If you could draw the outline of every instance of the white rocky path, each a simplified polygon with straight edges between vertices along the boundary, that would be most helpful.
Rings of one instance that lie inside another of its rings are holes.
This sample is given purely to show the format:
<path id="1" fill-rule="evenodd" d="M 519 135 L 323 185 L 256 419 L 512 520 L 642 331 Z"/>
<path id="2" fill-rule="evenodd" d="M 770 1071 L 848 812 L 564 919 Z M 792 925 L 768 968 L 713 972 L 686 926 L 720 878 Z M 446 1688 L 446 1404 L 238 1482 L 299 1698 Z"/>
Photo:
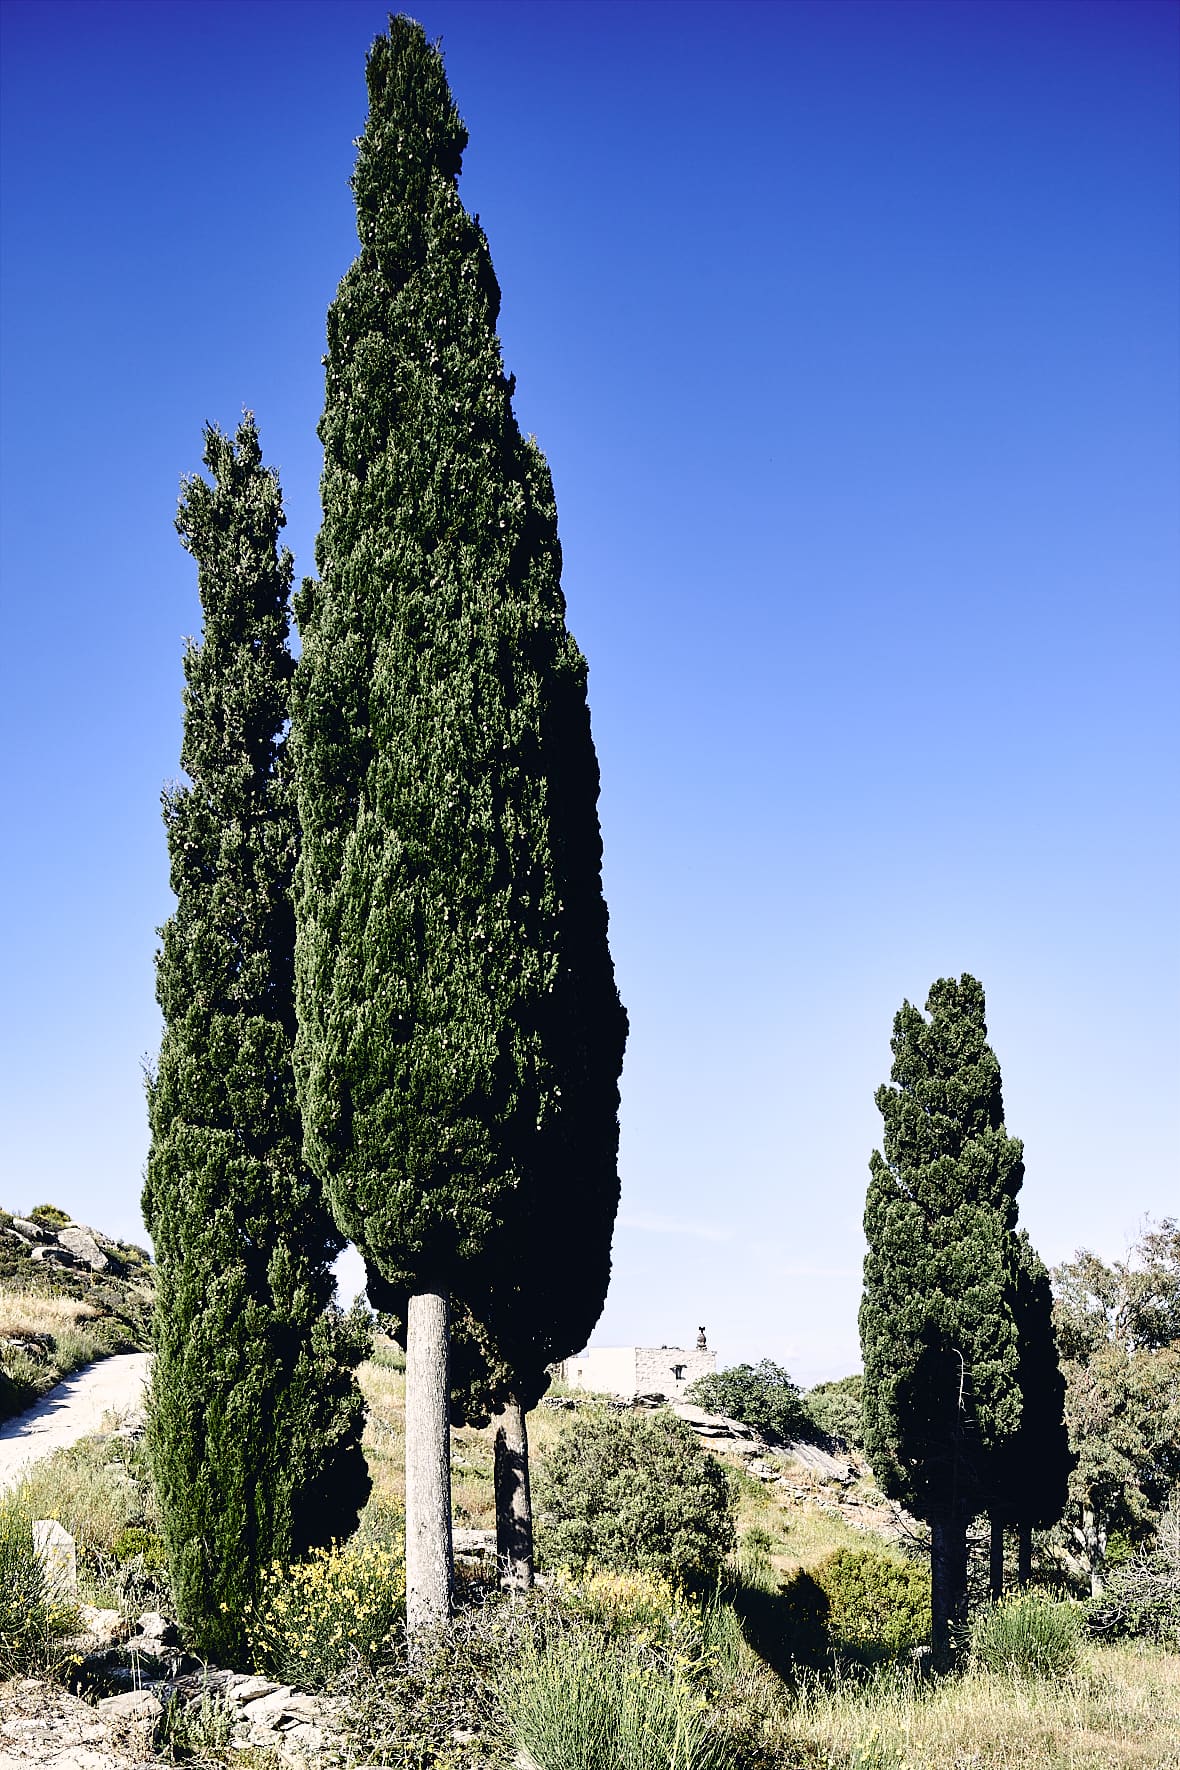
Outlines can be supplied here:
<path id="1" fill-rule="evenodd" d="M 147 1352 L 116 1355 L 90 1365 L 68 1377 L 25 1413 L 0 1425 L 0 1492 L 15 1486 L 28 1466 L 100 1429 L 105 1414 L 114 1413 L 130 1424 L 142 1415 L 151 1359 Z"/>

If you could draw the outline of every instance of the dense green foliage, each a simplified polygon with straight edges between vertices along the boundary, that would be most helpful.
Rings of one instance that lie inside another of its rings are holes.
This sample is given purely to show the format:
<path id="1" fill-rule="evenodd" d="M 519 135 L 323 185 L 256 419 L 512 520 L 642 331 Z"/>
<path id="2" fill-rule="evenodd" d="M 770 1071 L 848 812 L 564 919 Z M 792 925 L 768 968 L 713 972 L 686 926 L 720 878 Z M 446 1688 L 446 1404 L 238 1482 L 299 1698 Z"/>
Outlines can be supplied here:
<path id="1" fill-rule="evenodd" d="M 585 702 L 585 666 L 564 626 L 552 492 L 541 455 L 518 434 L 494 330 L 499 298 L 482 232 L 463 210 L 455 187 L 465 137 L 435 52 L 418 27 L 397 19 L 369 56 L 370 113 L 354 177 L 362 249 L 330 310 L 323 525 L 317 550 L 322 582 L 305 586 L 299 605 L 304 651 L 297 698 L 305 844 L 301 868 L 301 1049 L 308 1148 L 329 1179 L 338 1218 L 389 1283 L 448 1278 L 483 1247 L 540 1146 L 582 1208 L 578 1177 L 595 1151 L 574 1150 L 572 1136 L 594 1130 L 600 1168 L 612 1168 L 620 1015 L 605 945 L 594 761 Z M 590 1039 L 604 1020 L 614 1033 L 605 1060 Z M 563 1117 L 560 1091 L 576 1079 L 578 1100 Z"/>
<path id="2" fill-rule="evenodd" d="M 365 1253 L 374 1303 L 398 1314 L 417 1289 L 455 1290 L 490 1338 L 470 1363 L 544 1387 L 544 1363 L 583 1344 L 604 1299 L 616 1198 L 618 1078 L 625 1027 L 607 947 L 597 812 L 598 774 L 586 702 L 586 666 L 565 626 L 553 492 L 544 458 L 517 427 L 496 333 L 499 293 L 482 230 L 464 210 L 456 188 L 466 136 L 437 54 L 418 25 L 399 17 L 368 55 L 369 112 L 353 179 L 360 247 L 329 312 L 319 582 L 306 582 L 297 603 L 303 650 L 294 699 L 304 845 L 298 875 L 299 1070 L 306 1152 L 327 1185 L 338 1225 Z"/>
<path id="3" fill-rule="evenodd" d="M 1017 1383 L 1022 1403 L 1018 1430 L 994 1447 L 988 1460 L 985 1487 L 986 1508 L 993 1519 L 1003 1525 L 1046 1527 L 1055 1524 L 1065 1510 L 1069 1477 L 1073 1464 L 1065 1418 L 1065 1386 L 1053 1323 L 1053 1300 L 1049 1275 L 1023 1230 L 1008 1239 L 1008 1301 L 1017 1334 L 1018 1354 Z"/>
<path id="4" fill-rule="evenodd" d="M 828 1599 L 826 1622 L 829 1641 L 836 1651 L 867 1661 L 896 1657 L 929 1640 L 931 1621 L 931 1586 L 929 1569 L 868 1547 L 838 1550 L 811 1568 L 811 1575 Z"/>
<path id="5" fill-rule="evenodd" d="M 1023 1173 L 1022 1146 L 1005 1131 L 999 1064 L 986 1041 L 983 989 L 967 974 L 934 982 L 923 1015 L 907 1001 L 893 1021 L 891 1086 L 880 1087 L 875 1098 L 884 1122 L 884 1153 L 873 1151 L 865 1213 L 866 1253 L 860 1327 L 864 1366 L 864 1443 L 870 1464 L 881 1489 L 931 1524 L 934 1638 L 940 1658 L 949 1651 L 951 1625 L 962 1619 L 966 1602 L 966 1527 L 987 1499 L 990 1456 L 1019 1429 L 1021 1415 L 1019 1336 L 1011 1305 L 1010 1252 Z"/>
<path id="6" fill-rule="evenodd" d="M 1108 1264 L 1084 1250 L 1054 1271 L 1054 1317 L 1064 1363 L 1067 1423 L 1076 1465 L 1069 1479 L 1068 1540 L 1098 1595 L 1105 1580 L 1108 1536 L 1116 1529 L 1149 1545 L 1158 1519 L 1180 1481 L 1180 1225 L 1169 1219 L 1139 1236 L 1127 1259 Z"/>
<path id="7" fill-rule="evenodd" d="M 176 910 L 164 928 L 156 982 L 165 1028 L 156 1072 L 149 1085 L 151 1140 L 143 1208 L 159 1261 L 150 1443 L 177 1612 L 197 1649 L 230 1664 L 242 1644 L 242 1615 L 266 1563 L 345 1534 L 354 1524 L 368 1484 L 360 1449 L 362 1405 L 352 1372 L 364 1348 L 361 1333 L 333 1311 L 332 1259 L 341 1244 L 300 1154 L 301 1135 L 292 1068 L 294 927 L 291 890 L 298 830 L 284 736 L 292 662 L 287 644 L 291 556 L 277 546 L 283 520 L 278 480 L 263 466 L 255 425 L 248 417 L 232 440 L 209 428 L 203 457 L 213 480 L 187 480 L 176 526 L 197 563 L 205 631 L 187 650 L 183 764 L 190 780 L 163 797 Z"/>
<path id="8" fill-rule="evenodd" d="M 863 1449 L 863 1377 L 858 1373 L 845 1378 L 818 1384 L 804 1394 L 803 1406 L 811 1425 L 825 1438 L 838 1440 L 855 1449 Z"/>
<path id="9" fill-rule="evenodd" d="M 667 1411 L 618 1414 L 587 1409 L 579 1412 L 539 1467 L 537 1486 L 541 1546 L 547 1563 L 579 1571 L 589 1566 L 654 1573 L 690 1589 L 712 1586 L 735 1544 L 733 1483 L 725 1468 L 703 1450 L 689 1427 Z"/>
<path id="10" fill-rule="evenodd" d="M 953 1510 L 970 1517 L 976 1509 L 983 1481 L 980 1453 L 1014 1433 L 1020 1423 L 1019 1350 L 1007 1289 L 1008 1233 L 1014 1228 L 1017 1192 L 1023 1177 L 1021 1144 L 1005 1133 L 999 1066 L 986 1041 L 983 988 L 967 975 L 934 983 L 923 1015 L 907 1001 L 894 1021 L 892 1085 L 879 1088 L 876 1099 L 884 1121 L 884 1154 L 874 1151 L 864 1220 L 868 1247 L 860 1321 L 864 1355 L 864 1444 L 875 1476 L 885 1491 L 926 1520 Z"/>
<path id="11" fill-rule="evenodd" d="M 785 1441 L 797 1437 L 807 1429 L 808 1419 L 798 1388 L 785 1369 L 767 1358 L 755 1365 L 744 1363 L 696 1378 L 685 1390 L 686 1399 L 706 1410 L 741 1421 L 770 1438 Z"/>

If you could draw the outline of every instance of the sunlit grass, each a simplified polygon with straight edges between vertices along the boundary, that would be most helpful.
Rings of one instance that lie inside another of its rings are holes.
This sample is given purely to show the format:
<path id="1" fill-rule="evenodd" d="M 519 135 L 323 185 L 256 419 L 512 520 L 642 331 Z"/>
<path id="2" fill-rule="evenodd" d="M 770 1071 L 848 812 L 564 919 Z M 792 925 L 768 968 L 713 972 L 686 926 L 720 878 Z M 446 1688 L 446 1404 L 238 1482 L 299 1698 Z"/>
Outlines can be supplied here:
<path id="1" fill-rule="evenodd" d="M 91 1305 L 77 1298 L 31 1289 L 0 1291 L 0 1337 L 27 1337 L 46 1334 L 57 1336 L 65 1328 L 72 1327 L 81 1320 L 93 1317 L 98 1313 Z"/>
<path id="2" fill-rule="evenodd" d="M 928 1685 L 890 1671 L 864 1686 L 832 1674 L 816 1676 L 799 1691 L 790 1720 L 794 1735 L 811 1750 L 847 1763 L 864 1740 L 875 1737 L 887 1762 L 890 1753 L 913 1770 L 1176 1770 L 1180 1765 L 1180 1658 L 1145 1648 L 1106 1645 L 1086 1649 L 1079 1673 L 1065 1680 L 1019 1680 L 978 1671 Z"/>

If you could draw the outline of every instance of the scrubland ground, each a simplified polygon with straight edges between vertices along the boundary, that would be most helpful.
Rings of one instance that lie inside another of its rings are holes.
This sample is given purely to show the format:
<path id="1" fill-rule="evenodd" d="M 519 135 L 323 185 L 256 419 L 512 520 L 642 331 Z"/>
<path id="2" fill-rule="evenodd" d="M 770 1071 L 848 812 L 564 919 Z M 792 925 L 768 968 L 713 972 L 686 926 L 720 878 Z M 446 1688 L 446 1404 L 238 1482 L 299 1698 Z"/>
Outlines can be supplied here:
<path id="1" fill-rule="evenodd" d="M 460 1616 L 433 1661 L 349 1677 L 342 1691 L 354 1729 L 343 1761 L 418 1770 L 511 1770 L 521 1742 L 516 1704 L 542 1669 L 538 1653 L 568 1657 L 568 1681 L 547 1692 L 561 1726 L 577 1728 L 578 1680 L 592 1702 L 613 1677 L 622 1703 L 632 1690 L 680 1704 L 677 1725 L 701 1723 L 713 1740 L 711 1755 L 660 1756 L 616 1746 L 572 1757 L 565 1746 L 533 1752 L 544 1770 L 825 1770 L 1180 1770 L 1180 1658 L 1143 1644 L 1084 1644 L 1073 1668 L 1055 1680 L 972 1670 L 944 1679 L 918 1676 L 907 1660 L 867 1668 L 837 1661 L 778 1675 L 746 1644 L 729 1599 L 692 1610 L 656 1579 L 617 1573 L 546 1586 L 533 1602 L 486 1602 Z M 26 1514 L 57 1517 L 78 1540 L 82 1601 L 134 1610 L 168 1604 L 156 1511 L 141 1442 L 117 1432 L 62 1452 L 31 1471 L 16 1498 Z M 759 1565 L 770 1597 L 799 1570 L 815 1569 L 836 1550 L 862 1549 L 874 1540 L 823 1504 L 800 1497 L 805 1482 L 764 1483 L 738 1469 L 740 1560 Z M 374 1484 L 361 1533 L 369 1544 L 399 1538 L 403 1503 L 404 1376 L 397 1348 L 381 1343 L 359 1374 L 370 1408 L 365 1442 Z M 488 1427 L 453 1434 L 454 1512 L 457 1527 L 493 1529 L 492 1433 Z M 528 1421 L 533 1457 L 543 1460 L 575 1415 L 541 1405 Z M 191 1763 L 241 1764 L 242 1758 L 209 1734 Z M 175 1738 L 157 1749 L 181 1757 Z"/>

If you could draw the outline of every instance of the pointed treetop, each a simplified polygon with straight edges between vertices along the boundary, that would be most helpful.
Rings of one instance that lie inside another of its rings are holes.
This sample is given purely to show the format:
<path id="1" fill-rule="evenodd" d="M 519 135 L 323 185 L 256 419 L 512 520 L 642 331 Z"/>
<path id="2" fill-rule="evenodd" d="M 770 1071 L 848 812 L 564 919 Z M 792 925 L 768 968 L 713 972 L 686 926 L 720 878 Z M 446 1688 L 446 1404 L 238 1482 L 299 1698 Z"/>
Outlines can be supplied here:
<path id="1" fill-rule="evenodd" d="M 421 25 L 404 15 L 390 17 L 388 34 L 378 37 L 370 48 L 366 65 L 369 113 L 351 183 L 357 204 L 357 225 L 362 244 L 380 247 L 390 243 L 379 238 L 380 214 L 405 202 L 411 212 L 425 210 L 425 193 L 432 176 L 456 183 L 469 137 L 450 92 L 439 47 L 429 42 Z"/>

